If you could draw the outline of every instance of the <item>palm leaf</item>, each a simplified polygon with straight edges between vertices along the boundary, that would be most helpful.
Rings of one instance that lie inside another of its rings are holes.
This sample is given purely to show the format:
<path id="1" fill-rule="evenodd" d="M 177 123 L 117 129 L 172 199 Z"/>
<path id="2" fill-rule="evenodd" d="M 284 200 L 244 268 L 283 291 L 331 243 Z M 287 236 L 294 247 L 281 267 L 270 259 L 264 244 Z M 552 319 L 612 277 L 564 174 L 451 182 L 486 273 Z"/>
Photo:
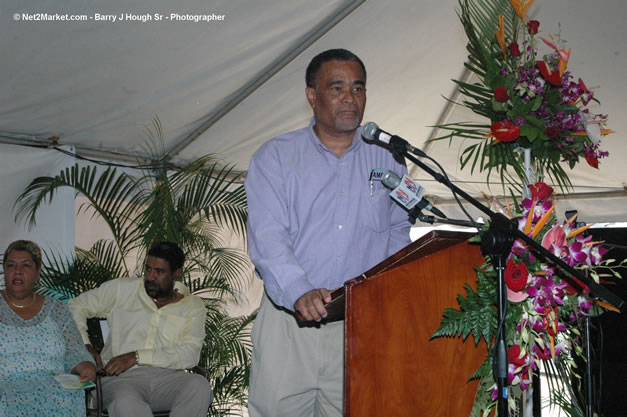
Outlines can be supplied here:
<path id="1" fill-rule="evenodd" d="M 41 206 L 50 203 L 60 188 L 68 187 L 87 200 L 77 210 L 105 221 L 114 238 L 99 240 L 88 250 L 77 248 L 74 257 L 67 257 L 55 252 L 47 253 L 38 291 L 43 294 L 66 299 L 98 286 L 104 281 L 121 276 L 132 276 L 125 260 L 133 256 L 142 259 L 148 247 L 155 241 L 168 240 L 179 244 L 186 254 L 187 259 L 181 279 L 193 293 L 203 295 L 207 313 L 205 345 L 201 353 L 201 365 L 209 370 L 215 397 L 210 415 L 239 415 L 233 409 L 245 404 L 250 370 L 250 324 L 255 315 L 233 318 L 226 314 L 226 301 L 236 301 L 245 283 L 241 278 L 251 276 L 248 258 L 242 251 L 223 247 L 225 228 L 244 237 L 247 212 L 246 195 L 239 175 L 230 166 L 222 165 L 211 155 L 204 156 L 182 168 L 172 169 L 168 164 L 162 138 L 163 131 L 159 119 L 154 120 L 152 130 L 147 129 L 148 136 L 153 142 L 153 162 L 135 175 L 112 168 L 101 170 L 92 166 L 73 166 L 61 171 L 57 176 L 35 178 L 15 203 L 16 219 L 26 220 L 32 227 Z"/>
<path id="2" fill-rule="evenodd" d="M 250 372 L 250 358 L 252 347 L 250 340 L 250 326 L 256 315 L 255 313 L 248 316 L 237 318 L 229 318 L 222 313 L 209 308 L 206 323 L 206 337 L 201 356 L 201 365 L 209 371 L 210 381 L 214 395 L 209 414 L 213 416 L 232 415 L 241 415 L 231 409 L 246 405 L 247 391 Z"/>
<path id="3" fill-rule="evenodd" d="M 106 281 L 117 277 L 117 271 L 109 269 L 106 264 L 101 263 L 100 260 L 79 250 L 75 258 L 66 258 L 55 252 L 45 252 L 45 266 L 42 271 L 38 289 L 38 292 L 43 295 L 65 300 L 72 298 L 86 291 L 96 288 Z"/>
<path id="4" fill-rule="evenodd" d="M 75 190 L 76 194 L 86 198 L 87 202 L 79 208 L 79 212 L 91 210 L 105 222 L 112 234 L 121 256 L 132 249 L 134 241 L 132 232 L 141 203 L 136 192 L 136 181 L 124 172 L 118 172 L 116 168 L 109 168 L 99 174 L 97 167 L 87 166 L 80 168 L 77 164 L 62 171 L 56 176 L 39 177 L 33 180 L 26 189 L 18 198 L 15 204 L 15 215 L 16 221 L 27 219 L 30 228 L 36 224 L 36 216 L 41 206 L 50 203 L 58 189 L 65 187 L 69 187 Z M 124 263 L 124 257 L 120 256 L 127 272 L 128 268 Z"/>

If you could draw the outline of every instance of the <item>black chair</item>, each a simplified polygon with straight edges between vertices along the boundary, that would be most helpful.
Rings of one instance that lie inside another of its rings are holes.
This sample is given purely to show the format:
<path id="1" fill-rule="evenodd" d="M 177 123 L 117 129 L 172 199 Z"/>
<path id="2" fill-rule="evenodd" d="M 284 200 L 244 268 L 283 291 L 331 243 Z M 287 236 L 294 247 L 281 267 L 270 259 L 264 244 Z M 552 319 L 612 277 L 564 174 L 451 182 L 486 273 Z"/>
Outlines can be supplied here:
<path id="1" fill-rule="evenodd" d="M 100 373 L 96 379 L 96 387 L 86 391 L 86 396 L 87 416 L 95 415 L 98 417 L 108 417 L 109 415 L 103 404 L 103 399 L 101 379 Z M 91 318 L 87 320 L 88 332 L 88 336 L 91 344 L 99 354 L 104 346 L 104 341 L 102 331 L 102 322 L 107 319 L 95 318 Z M 206 370 L 198 366 L 186 370 L 186 372 L 199 374 L 206 378 L 208 374 Z M 167 410 L 153 411 L 153 417 L 169 417 L 171 411 Z"/>

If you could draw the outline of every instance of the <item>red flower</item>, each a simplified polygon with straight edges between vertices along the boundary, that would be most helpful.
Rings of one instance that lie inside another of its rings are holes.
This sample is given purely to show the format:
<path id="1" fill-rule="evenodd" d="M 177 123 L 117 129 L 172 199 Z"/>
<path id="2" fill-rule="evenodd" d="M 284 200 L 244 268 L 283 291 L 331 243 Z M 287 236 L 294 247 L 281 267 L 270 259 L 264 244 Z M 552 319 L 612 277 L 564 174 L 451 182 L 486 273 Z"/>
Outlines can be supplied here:
<path id="1" fill-rule="evenodd" d="M 507 286 L 513 291 L 517 292 L 521 291 L 526 287 L 528 278 L 528 272 L 527 268 L 525 264 L 521 262 L 515 264 L 511 259 L 507 264 L 505 271 L 505 282 Z"/>
<path id="2" fill-rule="evenodd" d="M 572 295 L 577 294 L 577 291 L 573 285 L 569 282 L 571 280 L 565 279 L 562 281 L 566 286 L 564 289 L 567 294 Z"/>
<path id="3" fill-rule="evenodd" d="M 544 349 L 540 348 L 537 344 L 536 346 L 535 344 L 534 349 L 537 355 L 540 359 L 547 360 L 551 359 L 552 357 L 550 349 L 545 344 Z"/>
<path id="4" fill-rule="evenodd" d="M 522 54 L 521 53 L 519 49 L 519 45 L 515 42 L 513 42 L 508 45 L 510 52 L 510 54 L 514 57 L 518 57 Z"/>
<path id="5" fill-rule="evenodd" d="M 548 334 L 554 337 L 557 335 L 558 330 L 558 326 L 557 307 L 553 306 L 554 307 L 545 307 L 545 315 L 543 318 L 543 323 L 545 327 Z"/>
<path id="6" fill-rule="evenodd" d="M 498 139 L 503 142 L 511 142 L 517 139 L 520 135 L 520 127 L 509 121 L 505 120 L 501 122 L 496 122 L 492 123 L 491 128 L 492 134 Z"/>
<path id="7" fill-rule="evenodd" d="M 518 367 L 525 365 L 526 361 L 527 354 L 525 354 L 522 358 L 520 357 L 521 349 L 520 345 L 512 345 L 512 346 L 508 348 L 508 353 L 507 351 L 508 359 L 508 363 L 514 365 Z"/>
<path id="8" fill-rule="evenodd" d="M 534 35 L 538 33 L 539 23 L 540 25 L 539 21 L 535 20 L 530 20 L 527 24 L 529 34 L 533 34 Z"/>
<path id="9" fill-rule="evenodd" d="M 585 106 L 593 99 L 594 95 L 594 93 L 589 90 L 581 78 L 579 78 L 578 81 L 580 87 L 583 91 L 583 93 L 581 96 L 582 102 Z"/>
<path id="10" fill-rule="evenodd" d="M 497 102 L 506 103 L 509 98 L 509 96 L 506 88 L 501 86 L 502 87 L 497 87 L 494 93 L 494 97 Z"/>
<path id="11" fill-rule="evenodd" d="M 528 186 L 532 194 L 532 199 L 537 202 L 542 201 L 546 201 L 552 197 L 553 192 L 553 188 L 542 182 L 538 182 L 534 185 L 530 185 Z"/>
<path id="12" fill-rule="evenodd" d="M 592 167 L 598 169 L 599 162 L 597 157 L 591 156 L 586 156 L 585 158 L 587 163 Z"/>
<path id="13" fill-rule="evenodd" d="M 559 137 L 560 131 L 558 127 L 556 126 L 550 126 L 544 130 L 544 133 L 551 139 L 555 139 Z"/>
<path id="14" fill-rule="evenodd" d="M 558 69 L 553 71 L 549 71 L 547 64 L 543 61 L 537 61 L 536 63 L 539 70 L 543 77 L 550 83 L 556 86 L 560 86 L 562 83 L 561 77 Z"/>

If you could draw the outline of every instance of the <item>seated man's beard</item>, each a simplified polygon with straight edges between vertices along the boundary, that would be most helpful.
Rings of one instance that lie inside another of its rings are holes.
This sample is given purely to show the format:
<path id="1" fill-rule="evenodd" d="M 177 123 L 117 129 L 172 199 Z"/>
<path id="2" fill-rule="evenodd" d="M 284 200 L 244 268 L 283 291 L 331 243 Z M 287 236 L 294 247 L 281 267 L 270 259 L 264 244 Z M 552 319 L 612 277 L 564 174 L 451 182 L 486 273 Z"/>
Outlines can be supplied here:
<path id="1" fill-rule="evenodd" d="M 166 289 L 161 288 L 157 282 L 153 281 L 148 281 L 144 281 L 144 285 L 146 292 L 151 298 L 155 299 L 168 297 L 171 293 L 172 288 Z"/>

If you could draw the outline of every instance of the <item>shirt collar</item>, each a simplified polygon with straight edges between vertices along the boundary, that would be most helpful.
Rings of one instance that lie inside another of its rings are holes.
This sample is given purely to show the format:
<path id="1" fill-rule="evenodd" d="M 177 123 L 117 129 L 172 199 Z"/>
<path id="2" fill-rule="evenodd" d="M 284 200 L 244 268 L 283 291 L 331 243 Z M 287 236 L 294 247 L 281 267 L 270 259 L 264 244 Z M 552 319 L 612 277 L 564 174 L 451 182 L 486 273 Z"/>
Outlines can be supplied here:
<path id="1" fill-rule="evenodd" d="M 332 152 L 327 146 L 323 144 L 317 136 L 313 128 L 315 124 L 315 116 L 312 116 L 308 127 L 309 135 L 310 139 L 316 148 L 320 152 Z M 362 127 L 361 125 L 356 129 L 351 146 L 347 149 L 345 153 L 348 153 L 358 149 L 362 146 L 363 140 L 361 136 Z"/>
<path id="2" fill-rule="evenodd" d="M 158 310 L 152 298 L 147 294 L 143 283 L 145 278 L 140 277 L 141 282 L 139 290 L 139 296 L 142 301 L 151 308 L 155 310 Z M 174 286 L 174 290 L 182 294 L 184 298 L 177 303 L 187 302 L 191 294 L 190 290 L 184 284 L 179 281 L 175 281 Z"/>

